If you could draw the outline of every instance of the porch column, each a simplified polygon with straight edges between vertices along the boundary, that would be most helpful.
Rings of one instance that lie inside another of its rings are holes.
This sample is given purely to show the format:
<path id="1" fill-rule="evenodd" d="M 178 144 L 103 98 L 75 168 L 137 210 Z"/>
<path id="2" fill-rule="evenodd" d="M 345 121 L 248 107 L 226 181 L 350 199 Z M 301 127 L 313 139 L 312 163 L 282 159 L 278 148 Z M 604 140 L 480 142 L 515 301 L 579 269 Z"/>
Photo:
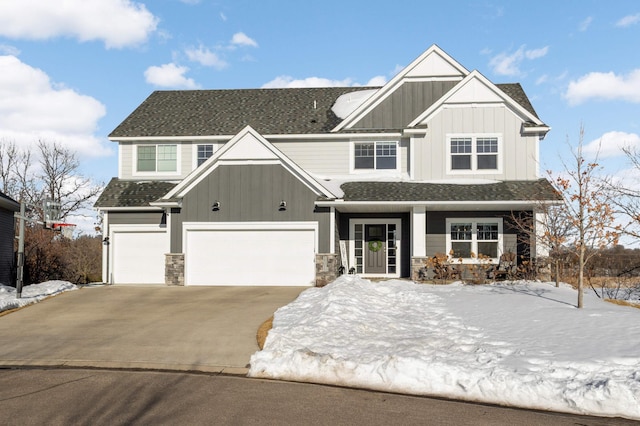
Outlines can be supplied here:
<path id="1" fill-rule="evenodd" d="M 411 233 L 412 237 L 411 241 L 412 249 L 412 257 L 426 257 L 426 208 L 423 204 L 422 206 L 413 206 L 411 218 Z"/>

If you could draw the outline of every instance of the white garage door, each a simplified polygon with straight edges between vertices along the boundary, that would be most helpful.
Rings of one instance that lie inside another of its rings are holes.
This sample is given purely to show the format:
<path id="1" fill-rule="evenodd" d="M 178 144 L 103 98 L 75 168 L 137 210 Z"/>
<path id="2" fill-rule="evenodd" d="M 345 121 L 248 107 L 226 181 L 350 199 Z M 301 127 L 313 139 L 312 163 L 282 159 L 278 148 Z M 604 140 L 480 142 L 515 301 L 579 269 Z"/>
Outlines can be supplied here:
<path id="1" fill-rule="evenodd" d="M 167 232 L 163 230 L 151 232 L 128 232 L 116 231 L 112 232 L 111 244 L 112 252 L 112 273 L 114 284 L 165 284 L 165 254 L 169 252 Z"/>
<path id="2" fill-rule="evenodd" d="M 297 222 L 293 223 L 283 223 L 185 224 L 184 246 L 185 258 L 185 285 L 307 286 L 313 285 L 315 278 L 315 260 L 317 227 L 316 223 Z"/>

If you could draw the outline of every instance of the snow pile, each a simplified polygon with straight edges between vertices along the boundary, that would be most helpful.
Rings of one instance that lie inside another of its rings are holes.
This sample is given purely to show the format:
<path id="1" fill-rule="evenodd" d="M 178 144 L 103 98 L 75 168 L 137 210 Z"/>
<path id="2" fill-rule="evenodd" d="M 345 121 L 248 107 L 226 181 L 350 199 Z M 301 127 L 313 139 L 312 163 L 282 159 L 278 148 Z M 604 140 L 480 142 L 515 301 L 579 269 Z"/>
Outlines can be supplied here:
<path id="1" fill-rule="evenodd" d="M 63 292 L 77 289 L 77 286 L 67 281 L 48 281 L 43 283 L 30 285 L 23 287 L 20 300 L 16 298 L 16 289 L 11 287 L 0 284 L 0 312 L 21 307 L 38 302 L 46 298 Z"/>
<path id="2" fill-rule="evenodd" d="M 551 283 L 517 282 L 478 286 L 457 284 L 442 286 L 418 284 L 397 280 L 374 283 L 355 276 L 343 276 L 327 287 L 307 289 L 293 302 L 277 311 L 264 348 L 252 356 L 249 376 L 334 384 L 413 394 L 430 395 L 541 409 L 607 416 L 619 416 L 640 419 L 640 310 L 604 302 L 591 295 L 585 295 L 585 309 L 575 309 L 576 291 L 569 287 L 555 288 Z"/>

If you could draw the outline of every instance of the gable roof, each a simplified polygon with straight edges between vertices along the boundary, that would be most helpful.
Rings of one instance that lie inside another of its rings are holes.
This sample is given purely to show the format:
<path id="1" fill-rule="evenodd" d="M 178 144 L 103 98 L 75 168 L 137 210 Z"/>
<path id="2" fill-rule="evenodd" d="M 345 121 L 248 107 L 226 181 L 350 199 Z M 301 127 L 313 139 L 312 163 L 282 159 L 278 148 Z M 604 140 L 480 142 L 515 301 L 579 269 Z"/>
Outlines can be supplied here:
<path id="1" fill-rule="evenodd" d="M 141 181 L 121 180 L 117 178 L 112 178 L 95 203 L 93 207 L 100 208 L 150 207 L 150 203 L 165 195 L 169 191 L 177 185 L 175 183 L 160 181 Z"/>
<path id="2" fill-rule="evenodd" d="M 453 184 L 409 182 L 352 182 L 344 183 L 341 187 L 344 193 L 343 199 L 345 202 L 352 201 L 389 201 L 396 202 L 405 201 L 464 202 L 497 201 L 542 201 L 546 200 L 553 201 L 561 200 L 560 196 L 546 178 L 533 181 L 505 181 L 493 183 L 473 184 Z"/>
<path id="3" fill-rule="evenodd" d="M 334 196 L 328 189 L 321 185 L 305 171 L 287 157 L 250 126 L 246 126 L 226 144 L 183 180 L 160 199 L 157 204 L 159 205 L 164 202 L 175 202 L 180 199 L 221 164 L 244 164 L 248 162 L 252 164 L 270 164 L 279 163 L 288 171 L 319 196 L 333 198 Z"/>
<path id="4" fill-rule="evenodd" d="M 474 70 L 448 92 L 416 118 L 407 126 L 414 127 L 425 123 L 431 115 L 435 113 L 441 107 L 446 104 L 488 103 L 499 102 L 503 102 L 521 117 L 524 122 L 528 122 L 536 126 L 545 127 L 544 123 L 538 118 L 520 85 L 509 85 L 505 87 L 521 100 L 526 100 L 529 109 L 522 105 L 502 90 L 500 86 L 492 83 L 478 71 Z"/>
<path id="5" fill-rule="evenodd" d="M 427 76 L 432 79 L 438 79 L 454 81 L 462 80 L 465 76 L 469 74 L 469 71 L 436 45 L 433 44 L 410 64 L 403 69 L 377 92 L 365 101 L 340 123 L 332 131 L 339 131 L 347 128 L 356 123 L 399 88 L 404 82 L 420 80 Z"/>
<path id="6" fill-rule="evenodd" d="M 332 87 L 326 88 L 249 89 L 229 90 L 197 90 L 155 91 L 108 136 L 113 140 L 131 137 L 193 136 L 234 135 L 249 125 L 261 134 L 304 134 L 327 133 L 341 121 L 331 109 L 336 99 L 343 94 L 355 91 L 377 89 L 376 87 Z"/>

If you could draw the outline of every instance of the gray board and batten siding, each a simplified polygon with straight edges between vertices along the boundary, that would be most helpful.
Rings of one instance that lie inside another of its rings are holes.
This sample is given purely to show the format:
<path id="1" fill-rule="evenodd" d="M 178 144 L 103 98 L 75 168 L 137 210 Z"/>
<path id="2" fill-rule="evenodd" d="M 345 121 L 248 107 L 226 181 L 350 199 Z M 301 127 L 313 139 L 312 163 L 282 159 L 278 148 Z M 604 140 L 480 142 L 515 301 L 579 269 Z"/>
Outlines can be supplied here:
<path id="1" fill-rule="evenodd" d="M 214 170 L 183 197 L 181 209 L 172 209 L 171 220 L 171 252 L 182 253 L 182 225 L 186 222 L 307 222 L 311 221 L 318 222 L 319 253 L 329 253 L 329 240 L 330 210 L 326 208 L 318 208 L 313 205 L 319 196 L 278 163 L 267 165 L 221 165 Z M 216 200 L 221 204 L 218 210 L 211 208 Z M 286 209 L 280 209 L 281 200 L 286 202 Z"/>
<path id="2" fill-rule="evenodd" d="M 13 278 L 14 256 L 14 212 L 12 211 L 6 210 L 0 207 L 0 284 L 9 285 L 15 284 Z"/>
<path id="3" fill-rule="evenodd" d="M 354 129 L 403 129 L 413 120 L 437 101 L 460 81 L 430 81 L 428 82 L 406 82 L 396 90 L 378 106 L 366 115 L 353 126 Z"/>

